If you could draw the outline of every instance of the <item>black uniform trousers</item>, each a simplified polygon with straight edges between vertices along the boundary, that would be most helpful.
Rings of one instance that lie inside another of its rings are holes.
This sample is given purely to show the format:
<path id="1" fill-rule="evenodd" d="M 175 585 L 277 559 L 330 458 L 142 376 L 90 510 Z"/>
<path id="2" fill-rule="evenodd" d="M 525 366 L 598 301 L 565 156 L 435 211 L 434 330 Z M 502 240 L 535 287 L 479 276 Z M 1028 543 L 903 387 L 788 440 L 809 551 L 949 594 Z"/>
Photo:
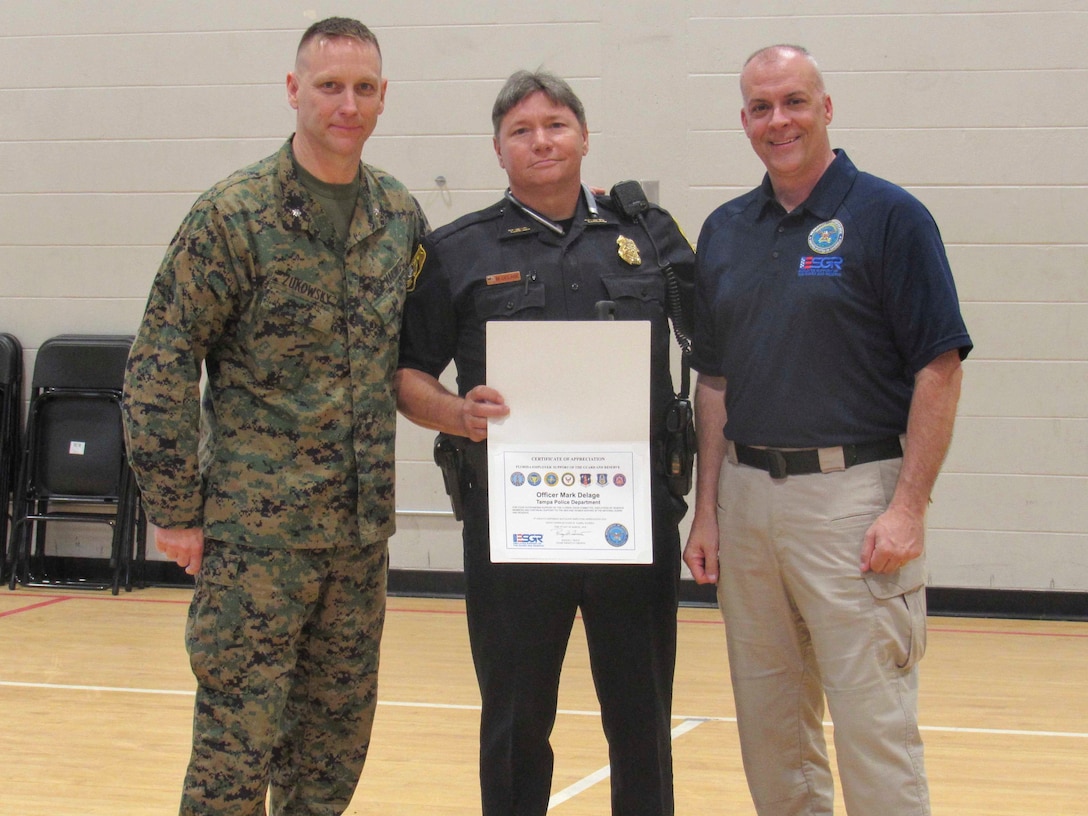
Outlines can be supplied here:
<path id="1" fill-rule="evenodd" d="M 494 564 L 490 561 L 486 475 L 463 480 L 466 604 L 471 649 L 482 698 L 480 768 L 483 816 L 545 816 L 550 796 L 553 760 L 549 738 L 555 719 L 561 669 L 573 623 L 580 608 L 587 637 L 592 673 L 609 748 L 613 816 L 670 816 L 674 813 L 671 743 L 672 688 L 675 665 L 680 552 L 677 522 L 683 506 L 660 485 L 653 486 L 654 565 Z"/>

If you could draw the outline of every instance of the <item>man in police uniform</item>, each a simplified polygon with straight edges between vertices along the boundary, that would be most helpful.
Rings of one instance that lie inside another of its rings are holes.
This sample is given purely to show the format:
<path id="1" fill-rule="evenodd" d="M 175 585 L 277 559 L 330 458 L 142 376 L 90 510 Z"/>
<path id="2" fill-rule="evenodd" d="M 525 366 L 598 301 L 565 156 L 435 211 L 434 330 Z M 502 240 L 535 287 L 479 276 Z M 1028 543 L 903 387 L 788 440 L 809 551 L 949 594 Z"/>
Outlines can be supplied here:
<path id="1" fill-rule="evenodd" d="M 779 45 L 754 53 L 741 71 L 743 129 L 767 170 L 762 185 L 714 210 L 703 226 L 698 246 L 694 368 L 699 371 L 696 398 L 699 468 L 694 518 L 684 557 L 698 583 L 718 582 L 745 772 L 759 816 L 804 816 L 833 813 L 833 784 L 823 725 L 825 695 L 835 727 L 836 759 L 849 816 L 925 816 L 930 808 L 917 715 L 919 662 L 925 650 L 924 515 L 951 437 L 962 377 L 961 362 L 971 348 L 939 230 L 925 206 L 903 189 L 857 169 L 844 152 L 830 147 L 831 98 L 813 58 L 799 46 Z"/>
<path id="2" fill-rule="evenodd" d="M 192 754 L 183 789 L 181 814 L 261 814 L 270 788 L 272 814 L 343 813 L 352 797 L 366 756 L 375 709 L 379 648 L 384 618 L 388 539 L 393 531 L 395 400 L 392 386 L 408 269 L 427 225 L 414 199 L 396 179 L 359 161 L 385 103 L 380 51 L 373 33 L 355 20 L 334 17 L 314 24 L 303 36 L 285 90 L 297 114 L 297 131 L 277 153 L 222 180 L 196 202 L 171 244 L 151 290 L 145 316 L 130 356 L 124 406 L 129 449 L 158 548 L 197 578 L 185 638 L 197 684 Z M 199 393 L 202 362 L 208 375 L 202 412 Z"/>
<path id="3" fill-rule="evenodd" d="M 548 806 L 553 760 L 548 738 L 554 721 L 561 666 L 576 612 L 581 609 L 610 755 L 613 814 L 659 816 L 673 813 L 670 725 L 679 565 L 678 524 L 686 505 L 668 493 L 661 473 L 653 477 L 653 565 L 494 564 L 490 562 L 485 440 L 488 420 L 508 413 L 501 394 L 485 383 L 485 323 L 494 320 L 593 320 L 599 301 L 615 303 L 615 319 L 649 320 L 652 325 L 651 427 L 655 443 L 661 443 L 671 388 L 665 278 L 658 257 L 690 281 L 694 254 L 669 215 L 655 206 L 645 213 L 647 230 L 624 218 L 609 197 L 593 195 L 581 182 L 581 162 L 589 147 L 583 106 L 566 83 L 548 73 L 518 72 L 508 79 L 493 108 L 494 146 L 510 187 L 502 201 L 436 231 L 424 244 L 425 262 L 409 288 L 398 373 L 398 408 L 416 423 L 454 435 L 463 449 L 464 555 L 469 636 L 482 697 L 480 769 L 484 816 L 543 816 Z M 459 394 L 448 392 L 437 379 L 452 359 L 457 365 Z M 525 349 L 526 354 L 546 353 L 546 349 Z"/>

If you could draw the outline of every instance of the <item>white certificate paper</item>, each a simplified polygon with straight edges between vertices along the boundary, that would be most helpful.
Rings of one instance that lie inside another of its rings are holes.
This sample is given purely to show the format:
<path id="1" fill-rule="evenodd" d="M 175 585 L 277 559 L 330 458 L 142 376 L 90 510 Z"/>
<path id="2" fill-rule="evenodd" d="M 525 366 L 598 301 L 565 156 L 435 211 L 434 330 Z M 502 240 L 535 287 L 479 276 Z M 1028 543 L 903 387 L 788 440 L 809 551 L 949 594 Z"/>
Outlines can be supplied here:
<path id="1" fill-rule="evenodd" d="M 503 395 L 511 414 L 489 424 L 488 451 L 491 557 L 492 562 L 650 564 L 653 559 L 651 523 L 649 424 L 650 376 L 650 323 L 642 321 L 523 321 L 487 324 L 487 382 Z"/>

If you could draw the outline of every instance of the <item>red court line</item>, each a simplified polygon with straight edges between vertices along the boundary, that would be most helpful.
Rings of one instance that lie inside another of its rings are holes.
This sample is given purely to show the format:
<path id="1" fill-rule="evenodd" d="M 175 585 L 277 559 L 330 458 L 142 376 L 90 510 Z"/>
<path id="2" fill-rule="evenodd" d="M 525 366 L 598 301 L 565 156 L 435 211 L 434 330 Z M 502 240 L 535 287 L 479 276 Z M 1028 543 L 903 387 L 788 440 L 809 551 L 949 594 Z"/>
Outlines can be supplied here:
<path id="1" fill-rule="evenodd" d="M 0 613 L 0 618 L 40 608 L 64 601 L 75 600 L 132 603 L 188 605 L 190 599 L 149 599 L 136 596 L 70 595 L 44 596 L 36 593 L 35 598 L 46 598 L 42 602 Z M 937 627 L 930 626 L 928 631 L 955 634 L 990 635 L 1054 638 L 1088 639 L 1088 631 L 1082 632 L 1054 633 L 1022 631 L 1011 629 L 1001 630 Z M 464 608 L 450 610 L 387 606 L 387 613 L 395 613 L 455 616 L 465 616 Z M 685 625 L 698 625 L 723 626 L 723 621 L 719 617 L 711 620 L 678 618 L 678 623 Z M 435 600 L 461 600 L 440 598 Z"/>
<path id="2" fill-rule="evenodd" d="M 1010 630 L 959 629 L 955 628 L 927 627 L 929 632 L 937 632 L 957 634 L 1000 635 L 1031 637 L 1062 638 L 1088 638 L 1088 631 L 1081 633 L 1075 632 L 1061 633 L 1034 632 Z M 1078 623 L 1074 621 L 1047 621 L 1057 623 L 1061 622 Z"/>
<path id="3" fill-rule="evenodd" d="M 69 597 L 58 597 L 48 598 L 40 602 L 2 612 L 0 612 L 0 618 L 6 617 L 31 611 L 64 602 Z"/>
<path id="4" fill-rule="evenodd" d="M 88 594 L 61 594 L 55 595 L 39 593 L 34 593 L 33 598 L 46 598 L 52 601 L 66 601 L 70 600 L 125 603 L 152 604 L 174 604 L 187 605 L 191 602 L 188 598 L 180 599 L 142 598 L 135 595 L 120 595 L 116 596 L 97 594 L 91 594 L 99 590 L 88 590 Z M 7 597 L 20 597 L 17 592 Z M 31 597 L 29 594 L 22 597 Z"/>

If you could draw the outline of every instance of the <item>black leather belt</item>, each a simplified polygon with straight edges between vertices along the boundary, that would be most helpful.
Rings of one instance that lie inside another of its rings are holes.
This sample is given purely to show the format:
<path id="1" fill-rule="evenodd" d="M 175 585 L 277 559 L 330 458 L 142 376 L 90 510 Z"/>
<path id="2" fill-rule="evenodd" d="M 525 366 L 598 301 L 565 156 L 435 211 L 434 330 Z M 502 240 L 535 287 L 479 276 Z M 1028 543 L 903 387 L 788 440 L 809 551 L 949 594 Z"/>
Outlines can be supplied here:
<path id="1" fill-rule="evenodd" d="M 840 448 L 789 450 L 761 448 L 738 444 L 734 444 L 737 462 L 769 472 L 772 478 L 780 479 L 790 475 L 798 475 L 825 472 L 822 462 L 838 459 L 839 452 L 845 469 L 855 465 L 901 457 L 903 450 L 898 436 L 868 443 L 845 445 Z M 826 470 L 838 470 L 833 467 Z"/>

